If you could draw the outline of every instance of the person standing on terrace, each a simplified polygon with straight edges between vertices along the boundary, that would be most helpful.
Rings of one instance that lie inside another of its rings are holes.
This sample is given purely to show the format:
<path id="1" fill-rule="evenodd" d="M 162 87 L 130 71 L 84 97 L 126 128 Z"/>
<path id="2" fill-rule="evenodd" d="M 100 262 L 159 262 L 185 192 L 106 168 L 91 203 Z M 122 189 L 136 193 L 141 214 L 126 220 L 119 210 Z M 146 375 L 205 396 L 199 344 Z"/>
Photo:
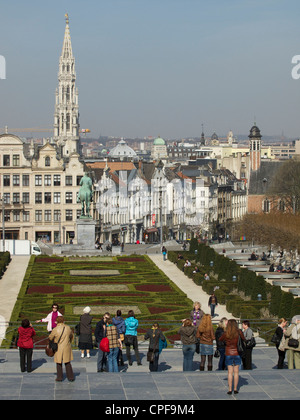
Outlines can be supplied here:
<path id="1" fill-rule="evenodd" d="M 58 316 L 62 316 L 62 314 L 58 311 L 59 307 L 58 304 L 54 303 L 52 306 L 52 312 L 49 313 L 46 318 L 40 320 L 36 320 L 36 323 L 38 323 L 42 322 L 47 323 L 47 330 L 50 334 L 55 327 L 56 329 L 57 324 L 56 321 Z"/>

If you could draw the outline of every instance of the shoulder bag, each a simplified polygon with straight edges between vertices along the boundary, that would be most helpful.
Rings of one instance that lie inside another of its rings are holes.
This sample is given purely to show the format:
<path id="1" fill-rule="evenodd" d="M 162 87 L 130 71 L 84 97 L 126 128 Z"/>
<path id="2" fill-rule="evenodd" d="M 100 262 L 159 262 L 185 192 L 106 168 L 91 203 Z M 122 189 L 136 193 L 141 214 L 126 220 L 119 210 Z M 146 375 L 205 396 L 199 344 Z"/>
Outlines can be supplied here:
<path id="1" fill-rule="evenodd" d="M 147 354 L 147 361 L 151 363 L 154 361 L 154 354 L 158 343 L 160 332 L 159 330 L 158 333 L 158 334 L 155 341 L 154 347 L 152 351 L 148 351 Z"/>
<path id="2" fill-rule="evenodd" d="M 245 346 L 244 341 L 243 341 L 241 336 L 239 332 L 238 342 L 237 345 L 237 349 L 238 353 L 242 358 L 245 352 Z"/>
<path id="3" fill-rule="evenodd" d="M 60 337 L 57 343 L 54 342 L 54 340 L 49 340 L 49 344 L 46 347 L 45 352 L 49 357 L 53 357 L 55 353 L 58 349 L 58 345 L 64 332 L 65 328 L 66 327 L 64 327 Z"/>

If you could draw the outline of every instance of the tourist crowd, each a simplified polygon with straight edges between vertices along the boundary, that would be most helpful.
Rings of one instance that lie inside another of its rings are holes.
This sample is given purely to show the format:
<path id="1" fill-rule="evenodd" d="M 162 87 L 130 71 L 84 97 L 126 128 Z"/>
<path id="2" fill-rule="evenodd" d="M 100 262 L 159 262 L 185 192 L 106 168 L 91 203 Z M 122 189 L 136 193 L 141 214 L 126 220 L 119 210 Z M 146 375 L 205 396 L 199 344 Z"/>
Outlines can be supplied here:
<path id="1" fill-rule="evenodd" d="M 183 371 L 193 371 L 193 359 L 196 352 L 200 355 L 200 371 L 204 371 L 207 363 L 207 371 L 213 371 L 213 358 L 218 359 L 218 370 L 228 370 L 228 393 L 238 393 L 239 370 L 242 365 L 244 370 L 252 370 L 252 350 L 256 344 L 253 332 L 247 319 L 242 322 L 242 330 L 238 326 L 237 321 L 233 319 L 222 318 L 215 331 L 212 322 L 212 316 L 204 313 L 199 302 L 195 302 L 189 317 L 182 320 L 182 325 L 179 330 L 182 345 L 183 361 Z M 129 311 L 126 319 L 122 318 L 122 313 L 119 309 L 114 317 L 107 311 L 96 325 L 93 341 L 91 307 L 85 307 L 78 323 L 75 327 L 75 333 L 78 337 L 78 347 L 81 352 L 81 358 L 91 358 L 90 353 L 94 346 L 98 349 L 97 362 L 97 372 L 119 372 L 119 367 L 124 365 L 122 349 L 125 344 L 127 363 L 132 366 L 131 346 L 135 354 L 135 359 L 138 366 L 142 364 L 138 346 L 137 332 L 139 323 L 133 311 Z M 49 344 L 47 348 L 47 354 L 53 356 L 57 369 L 57 381 L 63 381 L 63 364 L 65 364 L 66 374 L 69 381 L 74 381 L 74 375 L 71 363 L 73 359 L 72 343 L 74 338 L 72 329 L 66 324 L 57 304 L 53 304 L 52 310 L 46 318 L 35 321 L 47 323 L 47 328 L 49 335 Z M 277 369 L 283 369 L 286 355 L 289 369 L 300 369 L 300 316 L 294 316 L 289 327 L 286 319 L 280 319 L 272 340 L 278 350 L 278 358 Z M 21 325 L 18 330 L 17 343 L 19 350 L 21 372 L 32 372 L 33 337 L 37 334 L 28 319 L 23 319 Z M 158 371 L 159 361 L 159 355 L 167 345 L 167 341 L 158 323 L 154 322 L 144 335 L 144 340 L 149 340 L 149 347 L 147 353 L 147 360 L 151 372 Z"/>

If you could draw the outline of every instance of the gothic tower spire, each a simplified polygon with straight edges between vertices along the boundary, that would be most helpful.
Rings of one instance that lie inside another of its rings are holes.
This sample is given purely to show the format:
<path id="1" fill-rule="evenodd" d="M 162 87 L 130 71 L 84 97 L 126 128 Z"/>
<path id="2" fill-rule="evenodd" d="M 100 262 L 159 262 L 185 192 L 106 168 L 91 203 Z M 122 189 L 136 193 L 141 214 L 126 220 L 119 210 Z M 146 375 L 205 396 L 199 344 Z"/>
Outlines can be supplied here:
<path id="1" fill-rule="evenodd" d="M 65 14 L 66 24 L 62 52 L 59 61 L 58 83 L 58 87 L 56 90 L 56 98 L 54 118 L 54 140 L 59 146 L 63 146 L 63 156 L 69 156 L 72 152 L 80 153 L 79 142 L 79 117 L 78 94 L 78 90 L 76 87 L 75 59 L 73 55 L 72 48 L 69 24 L 69 15 Z"/>

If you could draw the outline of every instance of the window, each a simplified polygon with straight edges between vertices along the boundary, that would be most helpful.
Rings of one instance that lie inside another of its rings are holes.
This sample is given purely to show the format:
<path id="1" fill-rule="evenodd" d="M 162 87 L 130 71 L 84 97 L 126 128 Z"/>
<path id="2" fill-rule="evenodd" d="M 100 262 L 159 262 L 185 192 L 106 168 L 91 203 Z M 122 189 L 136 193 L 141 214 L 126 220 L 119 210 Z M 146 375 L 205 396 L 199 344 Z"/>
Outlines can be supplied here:
<path id="1" fill-rule="evenodd" d="M 10 193 L 4 193 L 3 195 L 3 199 L 5 204 L 10 204 Z"/>
<path id="2" fill-rule="evenodd" d="M 10 210 L 5 210 L 4 214 L 4 218 L 5 222 L 10 222 L 11 215 L 9 214 L 11 213 Z"/>
<path id="3" fill-rule="evenodd" d="M 263 210 L 265 213 L 269 213 L 270 211 L 270 201 L 267 199 L 265 199 L 263 203 Z"/>
<path id="4" fill-rule="evenodd" d="M 19 204 L 20 202 L 20 193 L 13 193 L 13 204 Z"/>
<path id="5" fill-rule="evenodd" d="M 45 165 L 46 167 L 50 167 L 50 158 L 51 157 L 47 156 L 45 158 Z"/>
<path id="6" fill-rule="evenodd" d="M 80 182 L 82 177 L 82 175 L 78 175 L 80 176 L 77 176 L 76 181 L 76 185 L 79 186 L 80 186 Z"/>
<path id="7" fill-rule="evenodd" d="M 13 221 L 15 222 L 19 222 L 20 220 L 20 211 L 18 210 L 14 210 L 13 213 Z"/>
<path id="8" fill-rule="evenodd" d="M 22 176 L 23 180 L 23 186 L 29 186 L 29 175 L 27 174 L 25 174 Z"/>
<path id="9" fill-rule="evenodd" d="M 30 220 L 30 212 L 28 211 L 24 211 L 23 214 L 23 222 L 29 222 Z"/>
<path id="10" fill-rule="evenodd" d="M 41 222 L 42 220 L 42 210 L 36 210 L 35 213 L 35 221 L 37 222 Z"/>
<path id="11" fill-rule="evenodd" d="M 51 222 L 51 210 L 45 210 L 44 215 L 44 221 L 47 222 Z"/>
<path id="12" fill-rule="evenodd" d="M 10 166 L 10 155 L 3 155 L 3 166 Z"/>
<path id="13" fill-rule="evenodd" d="M 71 210 L 66 210 L 66 221 L 72 221 L 73 219 L 73 211 Z"/>
<path id="14" fill-rule="evenodd" d="M 61 182 L 61 178 L 60 175 L 54 175 L 54 186 L 60 186 Z"/>
<path id="15" fill-rule="evenodd" d="M 59 204 L 60 202 L 60 192 L 54 192 L 54 204 Z"/>
<path id="16" fill-rule="evenodd" d="M 72 192 L 66 192 L 66 204 L 72 204 Z"/>
<path id="17" fill-rule="evenodd" d="M 20 155 L 13 155 L 13 166 L 20 166 Z"/>
<path id="18" fill-rule="evenodd" d="M 47 186 L 51 186 L 51 175 L 45 175 L 44 178 L 44 185 Z"/>
<path id="19" fill-rule="evenodd" d="M 13 186 L 20 186 L 20 175 L 16 174 L 13 174 Z"/>
<path id="20" fill-rule="evenodd" d="M 44 203 L 47 204 L 51 204 L 51 193 L 49 192 L 45 192 L 44 195 Z"/>
<path id="21" fill-rule="evenodd" d="M 40 192 L 36 192 L 35 195 L 35 204 L 42 204 L 42 193 Z"/>
<path id="22" fill-rule="evenodd" d="M 10 186 L 10 175 L 3 175 L 3 184 L 4 188 L 6 185 L 7 187 Z"/>
<path id="23" fill-rule="evenodd" d="M 68 186 L 72 186 L 72 181 L 73 177 L 71 176 L 66 176 L 65 181 L 65 185 Z"/>
<path id="24" fill-rule="evenodd" d="M 54 220 L 55 222 L 59 222 L 61 219 L 61 211 L 59 210 L 54 210 Z"/>
<path id="25" fill-rule="evenodd" d="M 42 186 L 42 175 L 35 175 L 35 186 Z"/>
<path id="26" fill-rule="evenodd" d="M 22 196 L 22 200 L 24 204 L 29 204 L 30 200 L 30 197 L 29 192 L 24 192 Z"/>

